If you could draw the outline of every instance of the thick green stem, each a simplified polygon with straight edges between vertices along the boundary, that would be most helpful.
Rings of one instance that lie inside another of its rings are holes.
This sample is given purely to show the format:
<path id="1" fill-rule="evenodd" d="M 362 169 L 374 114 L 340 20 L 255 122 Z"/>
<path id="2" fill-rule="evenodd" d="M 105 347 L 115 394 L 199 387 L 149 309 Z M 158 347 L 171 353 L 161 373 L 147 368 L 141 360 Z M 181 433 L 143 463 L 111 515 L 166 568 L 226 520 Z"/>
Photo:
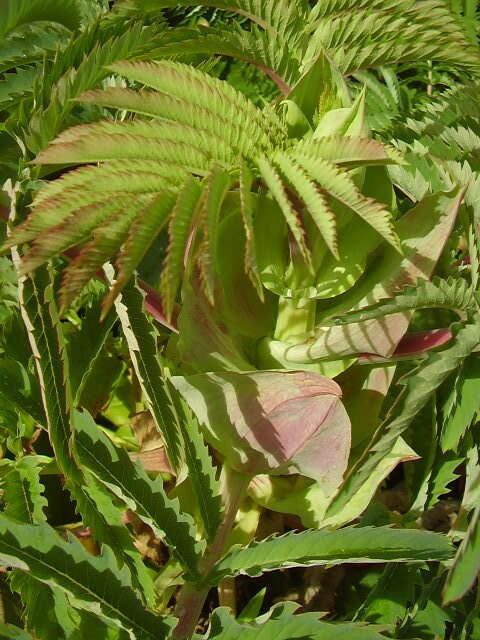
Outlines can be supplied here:
<path id="1" fill-rule="evenodd" d="M 304 300 L 300 301 L 282 297 L 279 300 L 277 319 L 274 336 L 275 340 L 286 341 L 303 341 L 308 336 L 312 334 L 315 327 L 316 300 Z"/>
<path id="2" fill-rule="evenodd" d="M 215 564 L 221 557 L 224 551 L 228 536 L 234 524 L 236 515 L 251 478 L 247 475 L 239 473 L 224 465 L 220 478 L 224 508 L 224 518 L 211 545 L 207 551 L 200 565 L 200 572 L 205 579 Z M 173 637 L 177 640 L 189 640 L 195 631 L 204 603 L 211 586 L 207 584 L 195 584 L 187 582 L 181 590 L 176 604 L 175 615 L 180 619 L 173 633 Z"/>

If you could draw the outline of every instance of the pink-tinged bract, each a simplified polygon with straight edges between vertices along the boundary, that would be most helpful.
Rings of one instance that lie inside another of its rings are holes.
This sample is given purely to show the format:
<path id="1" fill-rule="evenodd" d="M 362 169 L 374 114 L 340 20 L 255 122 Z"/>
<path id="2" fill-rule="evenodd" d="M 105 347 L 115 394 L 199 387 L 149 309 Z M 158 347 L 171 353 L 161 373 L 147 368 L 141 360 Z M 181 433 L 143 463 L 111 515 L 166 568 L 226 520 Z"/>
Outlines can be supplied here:
<path id="1" fill-rule="evenodd" d="M 253 475 L 261 473 L 278 474 L 299 473 L 317 480 L 328 495 L 340 485 L 347 464 L 350 447 L 350 421 L 341 401 L 341 389 L 334 381 L 315 373 L 300 371 L 260 371 L 248 373 L 225 372 L 200 374 L 187 377 L 174 376 L 171 381 L 193 410 L 203 427 L 206 438 L 215 449 L 221 453 L 232 468 Z"/>

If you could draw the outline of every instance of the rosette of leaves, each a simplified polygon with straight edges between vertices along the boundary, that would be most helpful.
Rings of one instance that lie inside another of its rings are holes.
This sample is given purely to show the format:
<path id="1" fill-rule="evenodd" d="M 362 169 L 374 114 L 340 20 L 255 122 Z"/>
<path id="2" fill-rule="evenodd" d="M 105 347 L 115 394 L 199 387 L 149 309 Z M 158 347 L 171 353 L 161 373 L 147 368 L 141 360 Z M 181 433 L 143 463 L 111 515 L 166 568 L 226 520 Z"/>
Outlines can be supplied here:
<path id="1" fill-rule="evenodd" d="M 21 272 L 26 274 L 74 245 L 84 245 L 64 272 L 60 295 L 64 310 L 105 261 L 117 256 L 115 281 L 105 302 L 106 310 L 127 282 L 159 232 L 166 227 L 169 239 L 160 282 L 167 317 L 171 316 L 184 274 L 199 278 L 207 305 L 224 298 L 229 321 L 241 302 L 262 308 L 258 328 L 274 324 L 274 339 L 291 343 L 311 339 L 317 323 L 315 301 L 333 298 L 352 290 L 374 251 L 381 248 L 383 264 L 360 298 L 358 286 L 354 295 L 360 303 L 377 282 L 380 294 L 385 292 L 386 273 L 390 287 L 429 275 L 452 223 L 458 200 L 456 193 L 427 202 L 413 215 L 427 223 L 436 210 L 435 241 L 425 235 L 419 240 L 432 254 L 419 265 L 409 257 L 419 255 L 415 239 L 403 241 L 408 250 L 404 257 L 394 217 L 392 186 L 379 166 L 399 161 L 396 152 L 365 137 L 362 95 L 349 107 L 340 76 L 321 55 L 308 75 L 296 86 L 283 106 L 284 116 L 267 107 L 261 111 L 229 85 L 181 63 L 122 62 L 111 69 L 155 89 L 135 90 L 116 88 L 85 93 L 80 100 L 143 114 L 146 118 L 81 126 L 65 131 L 36 161 L 43 164 L 67 165 L 90 163 L 47 184 L 37 195 L 30 217 L 13 231 L 4 247 L 34 241 L 22 260 Z M 302 364 L 325 358 L 349 357 L 360 352 L 381 353 L 392 350 L 408 326 L 405 322 L 385 347 L 350 341 L 350 347 L 336 348 L 336 340 L 323 337 L 320 346 L 287 361 Z M 325 109 L 318 94 L 315 129 L 305 99 L 320 76 L 329 87 L 335 109 Z M 222 249 L 238 238 L 239 249 L 229 268 Z M 239 333 L 258 339 L 258 331 L 239 326 Z M 268 344 L 265 358 L 284 361 Z M 236 302 L 229 291 L 235 278 L 239 287 Z M 252 319 L 235 313 L 241 326 Z M 408 220 L 398 223 L 411 230 Z"/>
<path id="2" fill-rule="evenodd" d="M 308 146 L 290 150 L 289 139 L 315 123 L 331 106 L 346 106 L 347 97 L 337 103 L 330 90 L 324 91 L 320 106 L 317 92 L 306 97 L 305 82 L 321 79 L 326 59 L 332 59 L 343 73 L 427 54 L 431 58 L 440 57 L 471 68 L 478 63 L 475 49 L 468 45 L 444 3 L 417 3 L 395 8 L 388 3 L 352 7 L 342 4 L 316 5 L 311 11 L 304 2 L 261 3 L 242 0 L 236 3 L 211 2 L 206 5 L 238 12 L 255 26 L 238 34 L 222 32 L 222 41 L 228 50 L 216 50 L 220 38 L 212 31 L 173 29 L 155 44 L 155 56 L 185 53 L 223 53 L 249 60 L 274 77 L 288 99 L 287 122 L 303 112 L 302 124 L 292 124 L 286 136 L 284 124 L 268 110 L 255 111 L 226 85 L 220 85 L 186 67 L 121 64 L 110 68 L 133 82 L 139 82 L 158 90 L 162 95 L 136 93 L 136 99 L 130 91 L 111 89 L 103 94 L 85 94 L 81 102 L 126 109 L 155 119 L 123 123 L 113 132 L 113 123 L 72 131 L 38 158 L 39 163 L 68 164 L 99 162 L 98 177 L 111 171 L 120 176 L 125 162 L 138 161 L 134 174 L 151 173 L 151 163 L 166 165 L 159 178 L 168 182 L 150 183 L 146 191 L 137 187 L 135 192 L 142 195 L 123 217 L 101 208 L 87 198 L 89 170 L 60 182 L 53 192 L 44 191 L 37 201 L 45 223 L 38 230 L 14 235 L 11 241 L 31 239 L 45 229 L 49 219 L 56 228 L 86 205 L 99 216 L 90 222 L 82 215 L 84 223 L 82 235 L 61 234 L 71 245 L 82 243 L 95 229 L 95 236 L 104 237 L 105 228 L 116 229 L 104 248 L 95 243 L 98 262 L 116 254 L 126 236 L 120 231 L 148 209 L 154 194 L 165 194 L 163 209 L 152 216 L 152 238 L 168 218 L 181 220 L 178 211 L 189 207 L 195 188 L 211 192 L 210 222 L 200 226 L 207 228 L 220 213 L 223 194 L 242 182 L 240 193 L 259 192 L 258 180 L 273 194 L 306 267 L 313 271 L 311 247 L 306 246 L 303 223 L 288 193 L 285 201 L 277 182 L 291 187 L 292 197 L 301 190 L 300 200 L 308 199 L 307 208 L 330 253 L 340 259 L 333 210 L 323 202 L 333 194 L 315 194 L 320 169 L 310 167 L 311 160 L 326 159 L 342 166 L 342 158 L 318 157 L 319 151 Z M 346 203 L 390 242 L 397 242 L 385 214 L 368 207 L 364 201 Z M 209 298 L 213 298 L 214 238 L 203 239 L 202 279 Z M 166 277 L 166 307 L 169 315 L 179 278 L 178 253 L 165 262 L 172 275 Z M 44 215 L 51 197 L 70 199 L 71 208 L 54 216 Z M 251 238 L 245 264 L 257 288 L 261 290 Z M 62 249 L 42 249 L 38 237 L 37 258 L 25 268 L 32 268 Z M 77 284 L 64 283 L 63 302 L 67 305 L 83 283 L 82 276 Z M 135 266 L 146 249 L 136 242 L 135 253 L 122 261 Z M 107 199 L 113 205 L 112 193 L 121 200 L 125 191 L 116 187 L 113 179 Z M 146 0 L 135 0 L 135 8 L 148 14 L 153 5 Z M 118 291 L 132 269 L 119 265 Z M 125 134 L 132 144 L 111 149 L 107 148 Z M 244 204 L 243 214 L 248 235 L 252 236 L 252 222 Z M 374 43 L 368 25 L 380 19 L 384 28 L 375 30 Z M 147 149 L 162 139 L 160 156 Z M 428 35 L 434 27 L 439 37 L 433 46 Z M 184 184 L 185 174 L 197 176 L 190 187 Z M 217 122 L 225 123 L 225 136 L 218 136 Z M 155 3 L 156 10 L 173 6 L 171 2 Z M 348 31 L 357 31 L 354 45 L 345 30 L 348 23 Z M 237 49 L 226 44 L 236 38 L 242 43 Z M 333 174 L 322 177 L 321 183 L 339 179 Z M 345 38 L 349 41 L 348 60 L 343 55 Z M 96 140 L 93 156 L 88 149 L 88 140 Z M 330 130 L 325 125 L 317 135 L 326 136 Z M 186 202 L 178 201 L 181 186 Z M 395 33 L 385 27 L 395 21 Z M 77 138 L 82 138 L 83 150 L 78 149 Z M 208 175 L 201 186 L 197 177 Z M 151 142 L 143 146 L 144 137 L 151 138 Z M 118 219 L 118 224 L 111 227 L 109 221 Z M 144 110 L 137 104 L 145 98 Z M 198 128 L 194 138 L 189 128 Z M 218 96 L 206 104 L 206 97 Z M 250 55 L 245 52 L 252 41 Z M 49 141 L 43 134 L 41 144 Z"/>

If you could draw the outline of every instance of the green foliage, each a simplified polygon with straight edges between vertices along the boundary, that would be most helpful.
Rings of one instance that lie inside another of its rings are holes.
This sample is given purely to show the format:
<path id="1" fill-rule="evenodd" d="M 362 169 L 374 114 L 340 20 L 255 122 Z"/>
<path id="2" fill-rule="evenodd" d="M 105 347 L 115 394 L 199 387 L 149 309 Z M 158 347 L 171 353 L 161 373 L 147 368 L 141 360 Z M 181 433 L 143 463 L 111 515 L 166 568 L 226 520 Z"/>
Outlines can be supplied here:
<path id="1" fill-rule="evenodd" d="M 480 570 L 480 543 L 479 520 L 480 513 L 478 507 L 473 513 L 468 529 L 455 557 L 454 562 L 447 578 L 444 591 L 444 601 L 447 603 L 457 600 L 463 596 L 474 583 Z"/>
<path id="2" fill-rule="evenodd" d="M 385 637 L 475 639 L 478 635 L 479 512 L 478 402 L 480 218 L 479 195 L 478 23 L 475 2 L 436 0 L 208 0 L 204 2 L 164 0 L 6 0 L 0 27 L 0 232 L 4 255 L 0 260 L 0 564 L 0 637 L 71 640 L 289 638 L 380 640 Z M 268 577 L 284 572 L 274 588 Z"/>
<path id="3" fill-rule="evenodd" d="M 31 640 L 32 636 L 23 630 L 18 627 L 9 624 L 5 624 L 1 623 L 0 626 L 0 631 L 3 637 L 7 639 L 20 640 Z"/>
<path id="4" fill-rule="evenodd" d="M 475 308 L 472 289 L 465 279 L 451 278 L 444 280 L 435 278 L 431 281 L 420 281 L 415 287 L 407 287 L 391 300 L 383 300 L 369 307 L 364 308 L 359 311 L 351 312 L 334 319 L 334 323 L 339 324 L 354 322 L 359 322 L 388 315 L 393 313 L 409 311 L 426 308 L 441 308 L 450 309 L 457 312 L 466 311 Z"/>
<path id="5" fill-rule="evenodd" d="M 222 508 L 220 486 L 216 476 L 216 471 L 207 447 L 203 439 L 198 422 L 186 402 L 181 401 L 176 404 L 180 414 L 179 424 L 182 430 L 185 452 L 185 460 L 189 475 L 189 479 L 196 497 L 207 540 L 212 542 L 220 525 L 222 516 Z"/>
<path id="6" fill-rule="evenodd" d="M 44 510 L 47 505 L 47 501 L 43 494 L 45 489 L 40 480 L 40 474 L 41 466 L 47 462 L 36 456 L 27 456 L 15 462 L 10 462 L 5 461 L 1 468 L 3 493 L 2 499 L 5 504 L 4 512 L 10 517 L 16 520 L 32 524 L 46 522 L 46 515 Z"/>
<path id="7" fill-rule="evenodd" d="M 479 363 L 477 358 L 474 356 L 467 359 L 459 373 L 450 393 L 445 406 L 445 417 L 441 437 L 441 444 L 443 451 L 451 450 L 458 451 L 459 443 L 469 428 L 479 407 L 478 401 L 478 397 L 475 392 L 479 375 Z"/>
<path id="8" fill-rule="evenodd" d="M 265 640 L 275 637 L 279 640 L 287 640 L 295 638 L 310 638 L 314 640 L 337 640 L 345 638 L 353 640 L 381 640 L 384 636 L 376 632 L 360 625 L 348 624 L 331 624 L 320 621 L 316 613 L 304 613 L 293 616 L 295 605 L 289 604 L 278 605 L 272 610 L 248 624 L 241 624 L 232 617 L 226 608 L 217 609 L 212 617 L 209 639 L 233 640 L 240 637 L 250 640 L 258 639 Z"/>
<path id="9" fill-rule="evenodd" d="M 248 17 L 255 25 L 248 31 L 235 25 L 228 30 L 211 28 L 207 30 L 177 29 L 160 49 L 164 55 L 177 53 L 180 45 L 184 52 L 227 55 L 250 61 L 269 73 L 286 93 L 304 71 L 306 71 L 322 50 L 326 50 L 341 70 L 346 73 L 369 67 L 409 60 L 434 59 L 461 64 L 478 64 L 475 47 L 469 43 L 443 2 L 409 2 L 393 5 L 388 2 L 334 2 L 318 3 L 311 11 L 304 2 L 253 2 L 241 0 L 227 3 L 213 1 L 201 4 L 233 10 Z M 170 7 L 179 5 L 173 0 L 164 0 L 158 6 Z M 428 28 L 434 29 L 439 37 L 435 41 L 429 36 Z M 197 3 L 182 2 L 183 6 Z M 459 43 L 464 43 L 464 50 Z"/>
<path id="10" fill-rule="evenodd" d="M 128 579 L 127 572 L 115 569 L 115 562 L 107 555 L 95 557 L 83 549 L 79 543 L 73 540 L 63 541 L 54 530 L 47 525 L 20 524 L 4 516 L 0 516 L 0 555 L 3 565 L 14 566 L 23 571 L 28 571 L 39 581 L 57 586 L 65 591 L 75 607 L 96 613 L 108 623 L 112 623 L 128 631 L 131 638 L 167 638 L 172 619 L 161 620 L 146 611 Z M 84 580 L 87 571 L 88 581 Z"/>
<path id="11" fill-rule="evenodd" d="M 149 408 L 165 443 L 168 458 L 175 470 L 180 470 L 182 461 L 182 438 L 175 413 L 158 357 L 156 342 L 156 329 L 144 312 L 144 295 L 133 282 L 124 292 L 116 304 L 116 308 L 128 346 L 137 377 L 146 399 Z"/>
<path id="12" fill-rule="evenodd" d="M 177 502 L 169 499 L 164 492 L 161 480 L 151 481 L 139 463 L 130 462 L 126 453 L 121 449 L 116 449 L 112 442 L 98 429 L 88 416 L 77 414 L 75 418 L 75 441 L 80 461 L 84 465 L 121 500 L 151 526 L 157 535 L 164 537 L 182 564 L 193 577 L 198 577 L 197 565 L 199 549 L 195 542 L 195 532 L 191 520 L 180 513 Z"/>
<path id="13" fill-rule="evenodd" d="M 299 533 L 288 533 L 283 536 L 262 541 L 240 550 L 232 550 L 215 568 L 216 575 L 228 576 L 243 573 L 254 576 L 262 572 L 282 567 L 305 566 L 312 564 L 335 564 L 339 562 L 356 563 L 382 562 L 386 560 L 403 561 L 416 561 L 448 559 L 451 555 L 451 547 L 443 537 L 428 532 L 412 531 L 400 531 L 388 528 L 379 528 L 362 527 L 344 529 L 337 531 L 307 531 Z"/>
<path id="14" fill-rule="evenodd" d="M 52 275 L 46 266 L 30 277 L 25 277 L 19 281 L 19 298 L 25 325 L 27 329 L 35 361 L 43 402 L 49 436 L 60 469 L 74 481 L 79 478 L 79 472 L 71 454 L 71 434 L 69 411 L 71 403 L 67 363 L 64 351 L 64 339 L 61 326 L 57 318 L 53 290 Z"/>
<path id="15" fill-rule="evenodd" d="M 75 398 L 78 401 L 94 372 L 104 345 L 113 326 L 117 319 L 115 313 L 111 312 L 101 323 L 101 301 L 104 294 L 104 287 L 100 285 L 88 298 L 79 329 L 70 336 L 66 347 L 70 369 L 69 374 Z"/>
<path id="16" fill-rule="evenodd" d="M 19 28 L 23 24 L 35 22 L 53 22 L 58 23 L 72 30 L 78 29 L 80 25 L 80 3 L 76 0 L 68 0 L 64 3 L 59 0 L 46 0 L 45 2 L 37 0 L 21 0 L 19 1 L 7 0 L 4 6 L 3 19 L 0 34 L 3 36 Z"/>
<path id="17" fill-rule="evenodd" d="M 356 491 L 391 451 L 392 446 L 412 422 L 414 418 L 426 404 L 436 390 L 463 361 L 480 342 L 480 325 L 476 322 L 460 329 L 455 342 L 445 350 L 428 354 L 420 367 L 403 380 L 404 387 L 392 409 L 393 415 L 384 421 L 385 429 L 379 428 L 357 463 L 351 469 L 344 486 L 329 506 L 326 517 L 333 516 L 349 501 Z"/>
<path id="18" fill-rule="evenodd" d="M 203 233 L 195 254 L 205 294 L 213 302 L 216 276 L 217 234 L 212 232 L 221 216 L 225 197 L 233 185 L 228 175 L 238 171 L 237 159 L 240 154 L 271 191 L 312 275 L 322 262 L 323 250 L 315 247 L 315 233 L 307 246 L 299 208 L 305 207 L 318 229 L 320 243 L 323 238 L 336 260 L 340 258 L 337 236 L 337 210 L 353 212 L 396 248 L 400 248 L 391 213 L 384 205 L 364 196 L 346 170 L 318 157 L 322 134 L 308 145 L 301 142 L 287 152 L 279 150 L 287 144 L 282 122 L 269 108 L 259 109 L 227 84 L 189 66 L 169 62 L 153 63 L 131 62 L 113 65 L 112 69 L 123 74 L 130 80 L 144 83 L 158 91 L 143 94 L 116 88 L 85 94 L 81 101 L 138 112 L 155 117 L 149 121 L 105 122 L 68 130 L 36 158 L 38 163 L 70 164 L 102 161 L 101 167 L 89 167 L 69 173 L 59 181 L 48 184 L 36 198 L 32 215 L 12 233 L 4 248 L 34 239 L 32 248 L 23 261 L 22 272 L 28 272 L 72 246 L 84 242 L 93 234 L 94 239 L 86 244 L 71 265 L 66 267 L 61 295 L 65 307 L 101 264 L 118 253 L 116 281 L 107 299 L 107 306 L 125 284 L 155 238 L 169 219 L 171 242 L 167 254 L 163 283 L 169 314 L 182 274 L 181 254 L 186 255 L 191 233 L 188 225 L 198 221 Z M 133 160 L 139 172 L 125 190 L 125 172 Z M 122 216 L 115 203 L 119 197 L 130 197 L 128 212 Z M 180 183 L 188 173 L 205 176 L 202 188 L 192 181 Z M 109 194 L 109 199 L 98 198 L 99 177 Z M 351 111 L 352 118 L 361 118 L 361 102 L 356 102 Z M 251 262 L 252 240 L 245 249 L 247 271 Z M 223 141 L 216 137 L 219 119 L 225 124 Z M 384 163 L 390 163 L 394 158 L 386 148 L 383 152 Z M 365 141 L 366 165 L 369 161 L 368 145 Z M 247 227 L 252 232 L 242 204 Z M 241 203 L 247 202 L 244 190 Z"/>

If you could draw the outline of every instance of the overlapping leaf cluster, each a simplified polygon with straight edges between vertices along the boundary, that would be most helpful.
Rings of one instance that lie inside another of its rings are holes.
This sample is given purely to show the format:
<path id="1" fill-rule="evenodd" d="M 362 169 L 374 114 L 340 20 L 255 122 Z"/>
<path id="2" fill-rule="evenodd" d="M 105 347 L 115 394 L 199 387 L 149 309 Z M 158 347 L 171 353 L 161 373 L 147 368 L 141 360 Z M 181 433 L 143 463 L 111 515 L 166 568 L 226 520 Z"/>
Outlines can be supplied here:
<path id="1" fill-rule="evenodd" d="M 475 101 L 476 81 L 431 97 L 435 69 L 452 69 L 450 79 L 478 73 L 480 61 L 471 4 L 438 0 L 212 1 L 121 0 L 117 2 L 8 0 L 0 29 L 0 102 L 4 151 L 0 157 L 4 238 L 0 290 L 0 481 L 3 509 L 0 519 L 0 563 L 9 573 L 0 586 L 6 613 L 0 636 L 10 638 L 273 638 L 331 638 L 442 637 L 475 638 L 480 634 L 475 581 L 479 566 L 479 467 L 477 434 L 480 331 L 478 285 L 480 255 L 477 185 L 478 110 Z M 287 601 L 274 606 L 269 593 L 252 593 L 249 578 L 289 567 L 301 573 L 342 564 L 357 565 L 342 577 L 345 592 L 327 622 Z M 224 79 L 212 55 L 253 64 L 278 87 L 278 97 L 270 104 L 251 100 Z M 173 12 L 214 9 L 226 19 L 169 27 Z M 200 633 L 195 629 L 211 589 L 218 589 L 220 605 Z M 412 67 L 430 70 L 425 98 L 410 74 Z M 447 510 L 449 491 L 455 506 L 447 525 L 434 522 L 435 510 Z M 386 114 L 378 101 L 387 94 L 398 115 Z M 392 489 L 392 472 L 402 462 L 402 484 Z M 238 575 L 248 595 L 234 591 Z M 351 97 L 360 80 L 366 86 Z"/>

